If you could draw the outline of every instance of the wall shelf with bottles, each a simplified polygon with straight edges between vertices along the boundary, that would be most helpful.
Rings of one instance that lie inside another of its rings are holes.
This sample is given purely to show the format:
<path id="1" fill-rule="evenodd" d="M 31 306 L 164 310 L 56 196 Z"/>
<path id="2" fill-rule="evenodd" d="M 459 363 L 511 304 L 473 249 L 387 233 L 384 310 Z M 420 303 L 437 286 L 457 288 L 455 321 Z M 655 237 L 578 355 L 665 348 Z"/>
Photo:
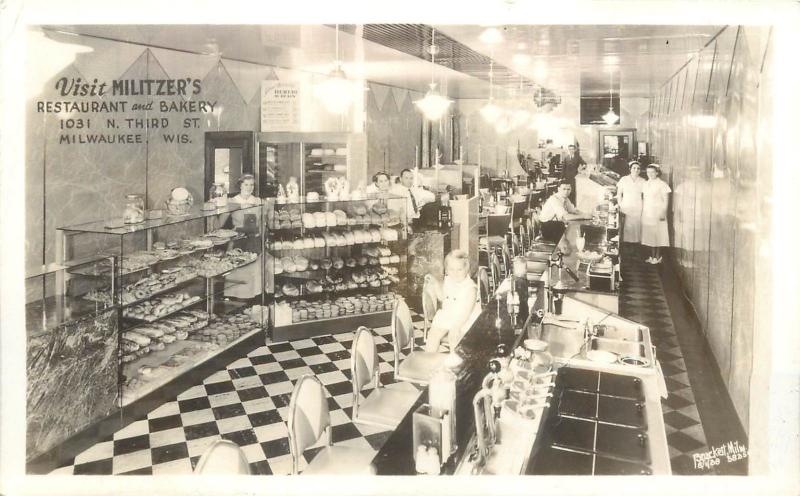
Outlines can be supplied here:
<path id="1" fill-rule="evenodd" d="M 223 207 L 207 211 L 199 206 L 187 208 L 178 216 L 169 216 L 133 224 L 125 224 L 119 218 L 59 228 L 62 260 L 66 262 L 88 253 L 101 258 L 94 263 L 70 267 L 61 283 L 63 287 L 93 287 L 81 293 L 80 298 L 87 303 L 111 305 L 116 309 L 119 326 L 116 357 L 119 361 L 119 406 L 126 406 L 224 351 L 243 339 L 264 331 L 263 304 L 263 206 L 245 206 L 229 203 Z"/>
<path id="2" fill-rule="evenodd" d="M 407 270 L 407 239 L 403 198 L 280 203 L 275 199 L 267 200 L 266 219 L 268 236 L 267 245 L 267 291 L 272 302 L 271 323 L 273 340 L 297 339 L 324 333 L 352 331 L 360 325 L 382 326 L 388 324 L 391 308 Z"/>

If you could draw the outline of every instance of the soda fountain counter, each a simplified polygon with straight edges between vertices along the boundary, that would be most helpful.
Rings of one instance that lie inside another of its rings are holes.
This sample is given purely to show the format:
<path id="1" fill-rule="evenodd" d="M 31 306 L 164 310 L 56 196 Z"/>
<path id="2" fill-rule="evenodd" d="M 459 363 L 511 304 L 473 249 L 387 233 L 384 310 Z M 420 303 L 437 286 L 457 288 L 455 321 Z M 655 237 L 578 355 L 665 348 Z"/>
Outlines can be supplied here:
<path id="1" fill-rule="evenodd" d="M 494 474 L 498 475 L 545 474 L 575 475 L 628 474 L 670 474 L 670 462 L 660 402 L 662 392 L 666 393 L 647 328 L 567 295 L 563 298 L 562 315 L 546 314 L 539 325 L 535 314 L 516 332 L 504 304 L 490 302 L 456 348 L 464 362 L 452 371 L 456 374 L 455 452 L 441 467 L 442 475 Z M 429 400 L 427 387 L 372 461 L 377 475 L 416 475 L 413 442 L 413 412 Z M 529 336 L 547 342 L 552 362 L 551 384 L 540 392 L 527 398 L 546 398 L 532 414 L 507 413 L 504 409 L 514 401 L 521 407 L 527 394 L 518 390 L 527 378 L 548 375 L 528 372 L 516 362 L 531 341 Z M 493 403 L 500 415 L 488 416 L 494 432 L 487 443 L 485 431 L 476 431 L 476 397 L 487 385 L 486 377 L 491 377 L 490 362 L 495 358 L 500 344 L 511 350 L 503 370 L 497 376 L 506 385 L 506 399 Z M 503 379 L 506 368 L 513 373 Z"/>

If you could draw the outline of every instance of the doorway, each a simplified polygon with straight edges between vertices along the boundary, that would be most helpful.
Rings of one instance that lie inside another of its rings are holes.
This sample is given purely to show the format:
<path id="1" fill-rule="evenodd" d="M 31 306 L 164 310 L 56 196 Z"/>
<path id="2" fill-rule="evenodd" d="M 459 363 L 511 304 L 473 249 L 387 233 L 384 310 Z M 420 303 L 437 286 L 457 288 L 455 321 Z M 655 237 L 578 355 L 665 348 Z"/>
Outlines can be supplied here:
<path id="1" fill-rule="evenodd" d="M 636 130 L 632 128 L 629 129 L 600 130 L 598 140 L 599 149 L 598 152 L 599 162 L 606 168 L 615 172 L 621 176 L 629 174 L 628 162 L 635 159 L 637 150 L 636 139 Z"/>

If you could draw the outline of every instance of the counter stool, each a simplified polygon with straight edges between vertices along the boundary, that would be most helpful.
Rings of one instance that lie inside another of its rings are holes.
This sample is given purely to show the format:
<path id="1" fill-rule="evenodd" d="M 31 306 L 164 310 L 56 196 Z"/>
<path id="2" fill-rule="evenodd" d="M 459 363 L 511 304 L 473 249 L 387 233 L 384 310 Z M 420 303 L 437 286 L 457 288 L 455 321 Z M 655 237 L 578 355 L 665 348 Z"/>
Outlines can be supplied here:
<path id="1" fill-rule="evenodd" d="M 394 430 L 411 408 L 421 392 L 409 382 L 399 382 L 382 387 L 380 380 L 379 363 L 374 338 L 370 329 L 361 325 L 356 331 L 352 347 L 351 362 L 351 368 L 353 388 L 353 403 L 352 418 L 353 422 L 379 426 Z M 362 401 L 360 397 L 361 390 L 368 385 L 373 380 L 376 388 Z"/>
<path id="2" fill-rule="evenodd" d="M 491 294 L 490 289 L 488 272 L 486 267 L 480 266 L 477 271 L 478 289 L 478 301 L 483 308 L 489 303 Z"/>
<path id="3" fill-rule="evenodd" d="M 500 264 L 499 257 L 494 253 L 490 253 L 490 263 L 491 285 L 491 292 L 492 294 L 497 291 L 499 285 L 503 278 Z"/>
<path id="4" fill-rule="evenodd" d="M 288 424 L 289 443 L 292 460 L 292 475 L 299 473 L 299 461 L 305 450 L 316 444 L 323 435 L 327 436 L 324 448 L 319 451 L 303 472 L 304 475 L 317 474 L 374 474 L 375 470 L 371 463 L 376 451 L 332 445 L 331 426 L 328 404 L 324 388 L 319 379 L 311 375 L 304 375 L 297 380 L 290 400 Z"/>
<path id="5" fill-rule="evenodd" d="M 410 382 L 426 386 L 434 372 L 442 366 L 448 354 L 433 352 L 428 352 L 420 350 L 415 350 L 413 324 L 410 310 L 404 300 L 398 299 L 395 303 L 392 314 L 391 323 L 394 353 L 394 376 L 396 380 Z M 401 361 L 401 351 L 407 348 L 411 350 L 407 357 Z"/>
<path id="6" fill-rule="evenodd" d="M 423 327 L 423 336 L 425 341 L 427 341 L 429 328 L 438 307 L 438 299 L 434 293 L 433 286 L 435 283 L 431 274 L 425 274 L 421 297 L 422 305 Z"/>
<path id="7" fill-rule="evenodd" d="M 251 473 L 249 464 L 242 449 L 235 442 L 220 439 L 213 442 L 202 454 L 197 463 L 193 472 L 196 475 L 250 475 Z"/>

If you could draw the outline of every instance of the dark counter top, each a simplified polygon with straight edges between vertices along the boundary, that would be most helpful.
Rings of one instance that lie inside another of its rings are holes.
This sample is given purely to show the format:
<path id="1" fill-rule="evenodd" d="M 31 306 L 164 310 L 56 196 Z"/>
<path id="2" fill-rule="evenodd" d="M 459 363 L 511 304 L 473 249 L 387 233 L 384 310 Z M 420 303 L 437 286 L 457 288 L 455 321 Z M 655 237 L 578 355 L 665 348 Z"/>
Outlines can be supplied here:
<path id="1" fill-rule="evenodd" d="M 460 367 L 454 371 L 457 375 L 456 392 L 456 435 L 457 451 L 443 467 L 442 474 L 450 475 L 454 472 L 458 462 L 463 456 L 467 445 L 475 430 L 472 400 L 481 387 L 482 380 L 489 371 L 488 363 L 495 355 L 495 349 L 501 343 L 506 344 L 512 350 L 517 338 L 504 305 L 501 305 L 500 314 L 502 323 L 500 329 L 496 329 L 497 304 L 493 301 L 481 314 L 464 336 L 455 350 L 464 360 Z M 378 475 L 416 475 L 413 452 L 412 425 L 413 412 L 422 404 L 428 402 L 428 392 L 426 388 L 372 461 Z"/>

